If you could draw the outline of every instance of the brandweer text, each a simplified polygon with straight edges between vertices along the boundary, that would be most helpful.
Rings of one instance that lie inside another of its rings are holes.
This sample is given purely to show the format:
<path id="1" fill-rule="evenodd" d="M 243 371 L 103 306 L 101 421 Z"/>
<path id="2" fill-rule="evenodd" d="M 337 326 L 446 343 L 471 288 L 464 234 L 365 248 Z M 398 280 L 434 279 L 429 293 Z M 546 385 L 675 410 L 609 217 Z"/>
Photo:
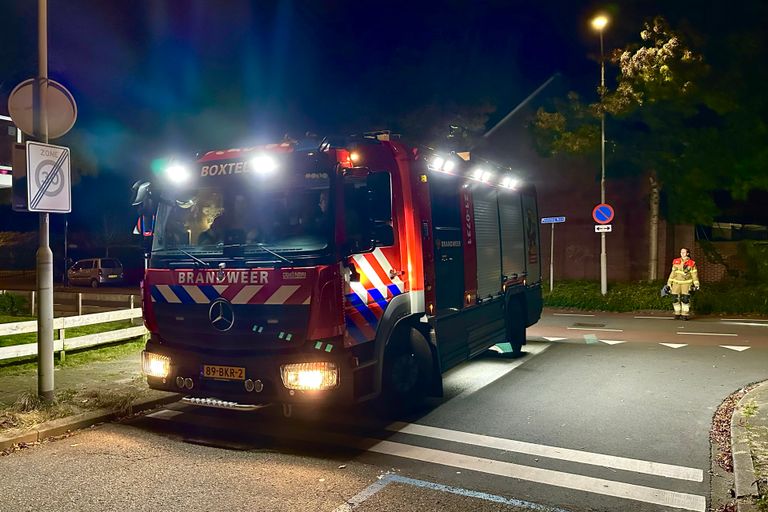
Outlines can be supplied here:
<path id="1" fill-rule="evenodd" d="M 178 284 L 268 284 L 269 271 L 260 271 L 238 270 L 236 271 L 230 271 L 223 274 L 223 279 L 220 279 L 216 272 L 196 273 L 192 271 L 178 272 Z"/>

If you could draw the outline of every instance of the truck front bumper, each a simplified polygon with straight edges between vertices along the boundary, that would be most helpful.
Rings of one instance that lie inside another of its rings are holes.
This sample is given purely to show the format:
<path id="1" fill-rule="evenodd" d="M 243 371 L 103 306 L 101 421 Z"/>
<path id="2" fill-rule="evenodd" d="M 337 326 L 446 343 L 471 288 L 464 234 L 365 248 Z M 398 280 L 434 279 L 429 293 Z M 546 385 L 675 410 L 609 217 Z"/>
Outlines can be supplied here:
<path id="1" fill-rule="evenodd" d="M 354 358 L 345 352 L 335 356 L 328 353 L 297 352 L 234 356 L 227 356 L 219 354 L 203 354 L 161 344 L 149 340 L 145 352 L 165 362 L 164 371 L 166 377 L 154 376 L 144 368 L 149 386 L 154 389 L 181 393 L 191 397 L 214 398 L 244 404 L 258 404 L 275 403 L 298 404 L 304 403 L 349 404 L 355 403 L 354 383 L 355 369 Z M 299 363 L 332 363 L 337 372 L 336 386 L 322 390 L 288 389 L 283 382 L 281 367 Z M 221 369 L 222 377 L 211 375 L 211 368 Z"/>

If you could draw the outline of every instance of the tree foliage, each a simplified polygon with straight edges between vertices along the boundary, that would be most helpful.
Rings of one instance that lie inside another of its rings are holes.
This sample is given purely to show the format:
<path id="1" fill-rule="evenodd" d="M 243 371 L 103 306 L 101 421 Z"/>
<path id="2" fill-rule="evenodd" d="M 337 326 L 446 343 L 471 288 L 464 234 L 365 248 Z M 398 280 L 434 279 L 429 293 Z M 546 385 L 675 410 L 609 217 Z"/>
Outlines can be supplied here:
<path id="1" fill-rule="evenodd" d="M 613 86 L 598 90 L 598 101 L 586 104 L 573 92 L 553 110 L 539 109 L 532 125 L 540 150 L 548 154 L 596 155 L 599 150 L 600 116 L 606 114 L 606 142 L 608 176 L 649 174 L 657 180 L 666 200 L 665 217 L 674 222 L 707 223 L 718 214 L 712 191 L 727 190 L 738 197 L 745 196 L 751 189 L 768 187 L 768 179 L 764 172 L 766 160 L 765 125 L 755 109 L 745 108 L 743 91 L 721 78 L 720 70 L 713 70 L 701 50 L 693 47 L 682 33 L 671 28 L 665 18 L 657 17 L 644 23 L 638 41 L 610 53 L 610 62 L 618 71 Z"/>

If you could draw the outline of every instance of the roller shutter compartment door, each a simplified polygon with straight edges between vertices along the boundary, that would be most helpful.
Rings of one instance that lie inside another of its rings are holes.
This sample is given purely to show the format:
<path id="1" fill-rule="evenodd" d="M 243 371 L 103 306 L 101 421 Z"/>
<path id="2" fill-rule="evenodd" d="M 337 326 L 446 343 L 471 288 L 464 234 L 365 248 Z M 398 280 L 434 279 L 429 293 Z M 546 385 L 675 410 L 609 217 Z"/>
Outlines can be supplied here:
<path id="1" fill-rule="evenodd" d="M 525 272 L 525 258 L 526 252 L 524 222 L 520 194 L 514 191 L 499 191 L 500 217 L 501 221 L 502 269 L 503 275 L 511 278 L 515 274 L 520 275 Z"/>
<path id="2" fill-rule="evenodd" d="M 499 216 L 497 199 L 495 189 L 478 190 L 473 194 L 477 263 L 478 297 L 482 299 L 499 294 L 501 289 L 501 246 L 499 238 Z"/>

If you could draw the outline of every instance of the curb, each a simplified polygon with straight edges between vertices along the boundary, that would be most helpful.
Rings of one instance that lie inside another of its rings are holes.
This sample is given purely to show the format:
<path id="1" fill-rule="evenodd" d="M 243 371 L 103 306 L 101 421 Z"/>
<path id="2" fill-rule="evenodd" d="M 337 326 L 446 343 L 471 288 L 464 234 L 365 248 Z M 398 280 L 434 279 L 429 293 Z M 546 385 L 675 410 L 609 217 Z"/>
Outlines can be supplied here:
<path id="1" fill-rule="evenodd" d="M 15 445 L 39 442 L 47 438 L 62 435 L 80 429 L 86 428 L 93 425 L 110 421 L 125 414 L 109 409 L 100 409 L 50 421 L 37 425 L 33 430 L 8 436 L 0 436 L 0 451 L 11 448 Z M 138 412 L 178 401 L 182 395 L 176 394 L 156 398 L 151 398 L 132 404 L 131 409 L 133 413 Z"/>
<path id="2" fill-rule="evenodd" d="M 742 413 L 743 405 L 753 399 L 757 391 L 768 387 L 768 381 L 760 384 L 741 398 L 734 409 L 731 420 L 731 436 L 734 480 L 735 486 L 735 497 L 740 500 L 737 504 L 737 511 L 742 512 L 752 512 L 758 509 L 751 503 L 740 501 L 744 498 L 749 501 L 760 494 L 756 484 L 757 479 L 747 435 L 745 424 L 746 420 Z"/>

